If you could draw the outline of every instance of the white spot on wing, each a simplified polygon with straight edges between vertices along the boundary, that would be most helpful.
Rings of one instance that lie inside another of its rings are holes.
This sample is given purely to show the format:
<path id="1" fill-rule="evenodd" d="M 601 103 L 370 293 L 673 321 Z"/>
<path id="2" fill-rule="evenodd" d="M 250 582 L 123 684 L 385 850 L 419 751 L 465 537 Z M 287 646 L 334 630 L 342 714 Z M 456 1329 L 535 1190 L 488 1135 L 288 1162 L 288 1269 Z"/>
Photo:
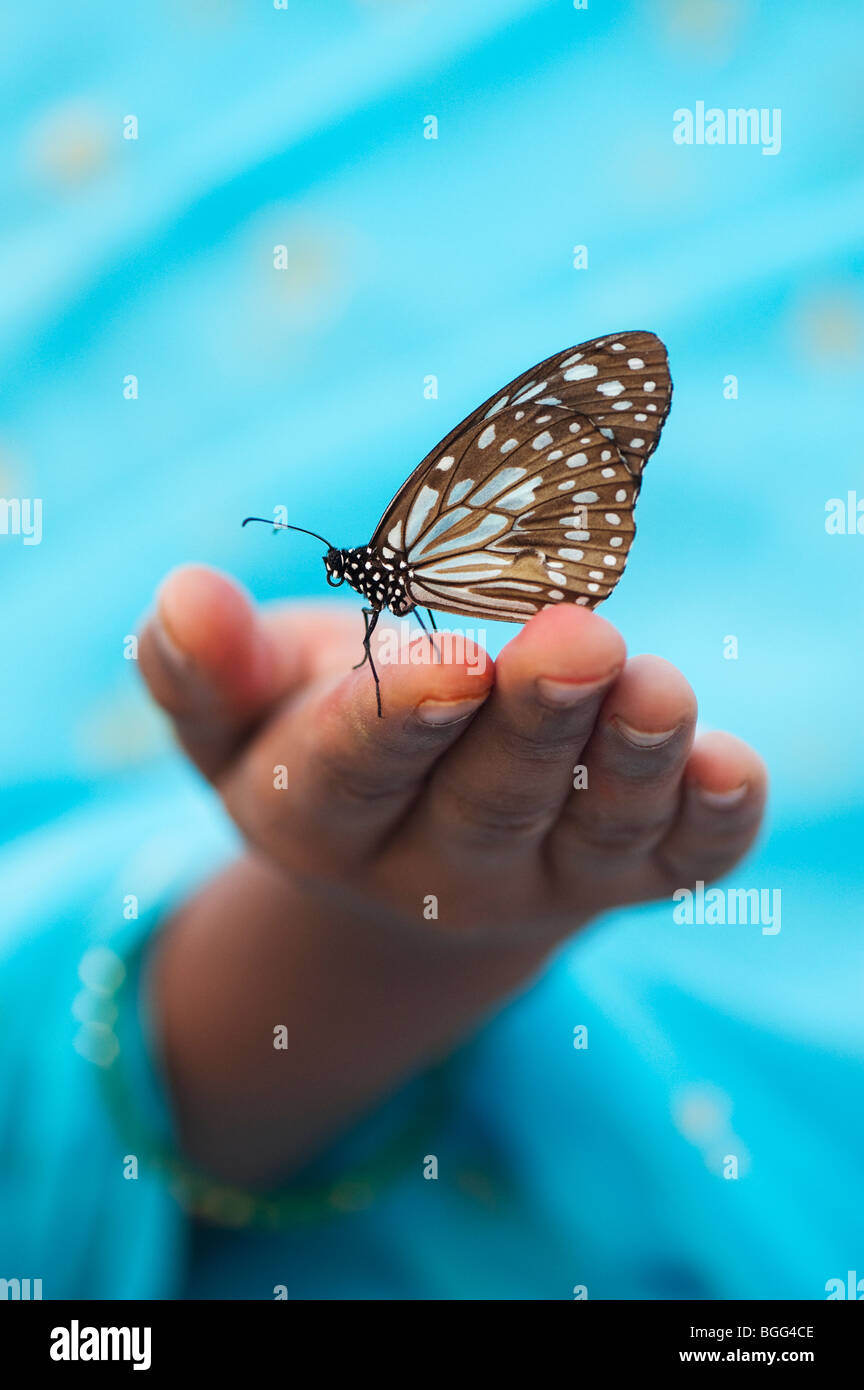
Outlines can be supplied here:
<path id="1" fill-rule="evenodd" d="M 475 485 L 474 480 L 469 478 L 460 480 L 453 485 L 446 499 L 446 507 L 454 506 L 465 498 L 473 489 Z"/>
<path id="2" fill-rule="evenodd" d="M 425 553 L 427 559 L 433 559 L 439 555 L 459 550 L 468 550 L 480 547 L 509 528 L 508 519 L 494 514 L 487 514 L 481 517 L 473 528 L 463 535 L 438 543 L 438 538 L 433 534 L 442 521 L 446 520 L 451 516 L 460 520 L 473 513 L 468 508 L 457 508 L 454 512 L 439 520 L 417 547 L 409 553 L 409 560 L 414 561 Z"/>
<path id="3" fill-rule="evenodd" d="M 535 489 L 542 485 L 543 478 L 539 475 L 527 480 L 513 490 L 497 500 L 495 508 L 502 508 L 509 511 L 521 512 L 536 503 Z"/>
<path id="4" fill-rule="evenodd" d="M 624 389 L 623 384 L 617 380 L 602 382 L 596 388 L 598 393 L 607 396 L 615 396 L 620 394 Z"/>
<path id="5" fill-rule="evenodd" d="M 494 578 L 504 573 L 501 557 L 497 557 L 481 551 L 452 556 L 423 565 L 415 571 L 418 577 L 453 579 L 461 582 L 478 579 Z"/>
<path id="6" fill-rule="evenodd" d="M 495 427 L 494 424 L 484 429 L 477 440 L 477 448 L 484 449 L 492 443 L 495 437 Z"/>
<path id="7" fill-rule="evenodd" d="M 475 506 L 485 506 L 501 493 L 511 487 L 527 474 L 527 469 L 512 465 L 500 467 L 488 478 L 472 500 Z"/>
<path id="8" fill-rule="evenodd" d="M 528 592 L 542 592 L 542 585 L 510 579 L 502 581 L 495 581 L 489 584 L 489 588 L 500 588 L 505 587 Z"/>
<path id="9" fill-rule="evenodd" d="M 423 554 L 440 536 L 448 531 L 458 523 L 471 515 L 471 509 L 464 507 L 457 507 L 441 516 L 436 520 L 429 530 L 408 554 L 408 559 L 412 560 Z"/>
<path id="10" fill-rule="evenodd" d="M 564 379 L 568 381 L 586 380 L 595 377 L 598 373 L 598 366 L 588 363 L 582 363 L 564 372 Z"/>
<path id="11" fill-rule="evenodd" d="M 406 524 L 405 541 L 407 546 L 411 546 L 420 533 L 428 517 L 439 502 L 439 494 L 437 490 L 425 484 L 420 490 L 412 505 Z"/>
<path id="12" fill-rule="evenodd" d="M 466 585 L 455 590 L 440 581 L 438 583 L 432 582 L 424 589 L 417 585 L 415 597 L 433 608 L 439 606 L 434 602 L 435 598 L 451 599 L 456 596 L 464 603 L 466 598 L 470 598 L 471 607 L 494 618 L 503 614 L 530 615 L 538 611 L 536 603 L 520 601 L 509 597 L 499 597 L 483 592 L 484 585 L 479 590 Z M 488 589 L 510 587 L 510 580 L 489 580 Z"/>
<path id="13" fill-rule="evenodd" d="M 514 403 L 522 403 L 530 399 L 538 394 L 545 389 L 548 383 L 544 381 L 538 384 L 531 383 L 516 395 L 514 397 Z"/>

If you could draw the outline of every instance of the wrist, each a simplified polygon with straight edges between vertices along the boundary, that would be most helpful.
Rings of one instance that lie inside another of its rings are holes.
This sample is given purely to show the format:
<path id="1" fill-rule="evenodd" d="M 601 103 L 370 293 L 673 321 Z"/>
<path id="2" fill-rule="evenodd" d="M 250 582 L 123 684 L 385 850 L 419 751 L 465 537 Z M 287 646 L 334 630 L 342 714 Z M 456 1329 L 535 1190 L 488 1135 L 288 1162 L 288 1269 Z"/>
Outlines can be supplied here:
<path id="1" fill-rule="evenodd" d="M 250 853 L 201 890 L 168 924 L 154 963 L 153 986 L 179 1133 L 187 1153 L 205 1169 L 235 1181 L 268 1181 L 285 1175 L 400 1084 L 455 1048 L 499 1005 L 527 985 L 544 963 L 549 947 L 538 943 L 456 940 L 391 921 L 377 921 L 374 912 L 352 913 Z"/>

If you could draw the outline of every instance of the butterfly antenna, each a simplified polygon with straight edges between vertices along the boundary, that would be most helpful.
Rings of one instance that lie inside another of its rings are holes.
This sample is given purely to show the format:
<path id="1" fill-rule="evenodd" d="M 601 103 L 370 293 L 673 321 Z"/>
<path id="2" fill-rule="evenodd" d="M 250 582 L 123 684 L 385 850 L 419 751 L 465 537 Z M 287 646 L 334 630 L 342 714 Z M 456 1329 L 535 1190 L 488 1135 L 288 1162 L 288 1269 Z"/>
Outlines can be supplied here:
<path id="1" fill-rule="evenodd" d="M 277 522 L 267 518 L 256 517 L 252 516 L 244 519 L 242 523 L 243 528 L 248 522 L 260 522 L 279 529 L 287 529 L 314 537 L 320 541 L 331 550 L 336 548 L 331 543 L 317 533 L 295 526 Z"/>

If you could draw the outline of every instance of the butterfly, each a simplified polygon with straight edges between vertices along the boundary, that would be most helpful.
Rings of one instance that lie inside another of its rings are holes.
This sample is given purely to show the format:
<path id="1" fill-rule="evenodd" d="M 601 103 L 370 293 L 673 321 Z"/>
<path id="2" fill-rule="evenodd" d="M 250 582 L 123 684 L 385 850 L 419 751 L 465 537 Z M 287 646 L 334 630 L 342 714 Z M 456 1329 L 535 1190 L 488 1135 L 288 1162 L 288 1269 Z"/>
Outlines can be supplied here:
<path id="1" fill-rule="evenodd" d="M 315 532 L 254 516 L 245 519 L 310 534 L 328 547 L 324 559 L 328 585 L 347 583 L 366 599 L 363 666 L 368 659 L 375 683 L 378 714 L 382 715 L 380 686 L 371 651 L 372 634 L 384 607 L 399 617 L 414 612 L 425 631 L 418 609 L 425 606 L 433 630 L 437 630 L 432 610 L 523 623 L 540 610 L 566 601 L 591 608 L 609 596 L 622 574 L 635 533 L 634 510 L 645 464 L 657 445 L 671 404 L 672 388 L 666 348 L 652 332 L 634 331 L 599 338 L 562 350 L 529 369 L 485 401 L 424 458 L 392 499 L 367 546 L 341 550 Z"/>

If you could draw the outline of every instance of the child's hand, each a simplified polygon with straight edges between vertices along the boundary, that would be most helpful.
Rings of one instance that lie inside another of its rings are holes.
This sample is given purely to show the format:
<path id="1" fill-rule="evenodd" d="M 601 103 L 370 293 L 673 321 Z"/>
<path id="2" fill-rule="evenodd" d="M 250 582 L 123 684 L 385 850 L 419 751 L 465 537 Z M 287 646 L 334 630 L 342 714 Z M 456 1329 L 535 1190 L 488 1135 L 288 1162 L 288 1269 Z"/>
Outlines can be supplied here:
<path id="1" fill-rule="evenodd" d="M 660 896 L 728 871 L 752 842 L 762 811 L 766 779 L 759 757 L 729 734 L 709 734 L 692 749 L 696 702 L 684 677 L 659 657 L 626 658 L 622 639 L 606 620 L 574 606 L 543 612 L 515 634 L 493 667 L 478 675 L 475 652 L 462 664 L 379 664 L 385 718 L 379 720 L 369 667 L 350 671 L 362 654 L 362 616 L 330 605 L 257 614 L 229 580 L 198 567 L 173 574 L 161 592 L 158 615 L 141 636 L 140 665 L 156 700 L 171 714 L 185 750 L 215 786 L 253 850 L 188 902 L 162 937 L 153 986 L 182 1137 L 191 1156 L 224 1177 L 249 1181 L 277 1179 L 408 1073 L 449 1049 L 504 997 L 526 984 L 561 938 L 605 908 Z M 288 1028 L 290 1050 L 273 1050 L 275 1026 Z M 587 787 L 573 788 L 576 767 L 587 768 Z"/>
<path id="2" fill-rule="evenodd" d="M 467 664 L 434 664 L 424 635 L 413 638 L 424 664 L 380 665 L 384 718 L 377 718 L 371 671 L 350 669 L 362 656 L 362 615 L 335 607 L 285 609 L 259 615 L 229 581 L 203 568 L 175 572 L 162 591 L 157 619 L 141 638 L 141 663 L 152 692 L 173 718 L 185 749 L 221 794 L 229 811 L 250 842 L 294 876 L 313 880 L 353 915 L 367 910 L 439 932 L 555 937 L 609 906 L 656 897 L 726 872 L 749 846 L 761 816 L 765 778 L 759 757 L 729 734 L 710 734 L 692 747 L 697 702 L 687 682 L 670 663 L 645 655 L 625 663 L 625 643 L 606 620 L 572 605 L 544 611 L 518 632 L 483 675 Z M 438 900 L 437 928 L 423 909 L 431 894 Z M 587 768 L 587 787 L 574 788 L 574 767 Z"/>

